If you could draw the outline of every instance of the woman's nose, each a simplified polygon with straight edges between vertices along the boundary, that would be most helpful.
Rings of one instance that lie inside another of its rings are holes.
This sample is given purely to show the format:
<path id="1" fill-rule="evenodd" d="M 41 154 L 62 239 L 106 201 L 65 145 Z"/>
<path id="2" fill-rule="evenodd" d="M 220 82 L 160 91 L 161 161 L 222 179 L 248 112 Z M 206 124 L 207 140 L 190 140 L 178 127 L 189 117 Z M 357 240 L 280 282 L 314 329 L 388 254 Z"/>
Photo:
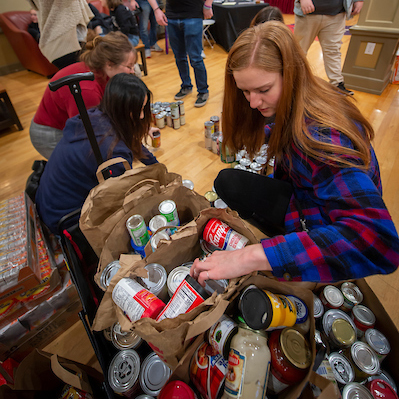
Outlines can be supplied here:
<path id="1" fill-rule="evenodd" d="M 254 109 L 258 108 L 261 104 L 262 102 L 260 97 L 258 93 L 252 92 L 249 95 L 249 99 L 250 107 Z"/>

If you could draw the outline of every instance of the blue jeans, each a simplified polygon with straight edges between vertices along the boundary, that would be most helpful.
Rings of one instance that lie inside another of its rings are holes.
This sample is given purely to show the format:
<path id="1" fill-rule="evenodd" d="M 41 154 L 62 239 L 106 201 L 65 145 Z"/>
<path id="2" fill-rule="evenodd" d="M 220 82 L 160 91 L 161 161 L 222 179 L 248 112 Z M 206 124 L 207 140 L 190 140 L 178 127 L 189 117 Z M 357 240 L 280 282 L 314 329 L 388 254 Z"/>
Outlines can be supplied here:
<path id="1" fill-rule="evenodd" d="M 136 47 L 139 43 L 140 37 L 138 35 L 128 34 L 128 39 L 133 46 Z"/>
<path id="2" fill-rule="evenodd" d="M 137 0 L 138 3 L 142 10 L 142 11 L 139 15 L 139 20 L 140 36 L 143 43 L 146 49 L 150 49 L 157 41 L 157 24 L 154 13 L 150 5 L 147 0 Z M 150 30 L 148 33 L 148 23 L 150 20 Z"/>
<path id="3" fill-rule="evenodd" d="M 169 39 L 175 58 L 176 63 L 182 82 L 181 89 L 192 89 L 192 85 L 190 77 L 190 73 L 188 64 L 187 55 L 189 56 L 190 64 L 194 71 L 197 89 L 199 94 L 208 93 L 207 74 L 205 66 L 201 54 L 203 48 L 202 43 L 202 34 L 203 26 L 202 19 L 198 18 L 186 19 L 168 19 L 168 27 L 167 25 Z"/>

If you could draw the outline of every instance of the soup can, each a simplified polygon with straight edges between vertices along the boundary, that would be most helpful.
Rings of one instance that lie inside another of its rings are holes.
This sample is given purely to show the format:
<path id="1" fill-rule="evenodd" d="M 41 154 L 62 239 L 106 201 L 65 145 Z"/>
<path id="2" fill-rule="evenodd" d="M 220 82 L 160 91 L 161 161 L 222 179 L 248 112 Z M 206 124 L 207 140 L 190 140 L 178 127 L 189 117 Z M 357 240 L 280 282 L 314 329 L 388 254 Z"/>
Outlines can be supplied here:
<path id="1" fill-rule="evenodd" d="M 139 381 L 138 379 L 140 371 L 140 358 L 137 352 L 133 349 L 121 350 L 115 355 L 110 364 L 108 370 L 108 381 L 112 390 L 117 393 L 133 399 L 140 390 Z"/>
<path id="2" fill-rule="evenodd" d="M 161 145 L 161 133 L 158 131 L 154 131 L 153 134 L 152 143 L 152 147 L 155 148 L 159 148 Z"/>
<path id="3" fill-rule="evenodd" d="M 381 379 L 376 379 L 367 383 L 366 386 L 370 391 L 374 399 L 382 399 L 380 398 L 389 399 L 398 399 L 398 396 L 394 389 L 385 381 Z"/>
<path id="4" fill-rule="evenodd" d="M 341 310 L 347 311 L 351 311 L 355 305 L 357 305 L 361 303 L 363 299 L 363 295 L 359 288 L 353 283 L 351 282 L 344 282 L 341 286 L 340 288 L 344 298 L 344 302 L 342 306 L 341 305 Z"/>
<path id="5" fill-rule="evenodd" d="M 355 381 L 361 382 L 368 378 L 369 376 L 378 374 L 380 370 L 380 363 L 378 358 L 375 352 L 365 343 L 360 341 L 356 341 L 351 347 L 345 350 L 345 353 L 349 359 L 352 363 L 355 373 Z"/>
<path id="6" fill-rule="evenodd" d="M 164 267 L 157 263 L 149 263 L 144 267 L 148 273 L 148 278 L 138 277 L 137 279 L 142 281 L 142 285 L 164 302 L 168 302 L 168 292 L 166 283 L 167 279 L 167 273 Z"/>
<path id="7" fill-rule="evenodd" d="M 168 294 L 169 292 L 170 297 L 172 297 L 175 292 L 177 288 L 185 278 L 186 276 L 190 274 L 190 268 L 186 266 L 177 266 L 176 268 L 172 269 L 169 273 L 167 280 Z"/>
<path id="8" fill-rule="evenodd" d="M 354 382 L 348 384 L 343 388 L 342 395 L 342 399 L 374 399 L 370 391 L 364 386 L 358 383 Z"/>
<path id="9" fill-rule="evenodd" d="M 149 224 L 149 229 L 150 229 L 152 233 L 156 233 L 157 230 L 168 225 L 168 222 L 165 216 L 163 215 L 156 215 L 150 219 Z"/>
<path id="10" fill-rule="evenodd" d="M 100 278 L 100 282 L 101 288 L 105 291 L 106 291 L 108 287 L 111 280 L 120 268 L 120 264 L 119 261 L 113 261 L 106 266 L 101 274 Z"/>
<path id="11" fill-rule="evenodd" d="M 172 119 L 175 119 L 180 118 L 180 113 L 178 104 L 175 102 L 174 102 L 170 104 L 171 112 Z"/>
<path id="12" fill-rule="evenodd" d="M 175 119 L 172 115 L 172 124 L 174 129 L 179 129 L 180 127 L 180 116 L 176 118 Z"/>
<path id="13" fill-rule="evenodd" d="M 210 119 L 211 123 L 212 121 L 214 125 L 214 132 L 219 132 L 220 130 L 220 120 L 219 116 L 211 116 Z"/>
<path id="14" fill-rule="evenodd" d="M 150 244 L 153 252 L 155 252 L 157 248 L 160 241 L 161 240 L 170 240 L 170 238 L 169 234 L 165 231 L 160 231 L 156 233 L 150 238 Z"/>
<path id="15" fill-rule="evenodd" d="M 144 220 L 142 216 L 137 214 L 128 218 L 126 222 L 126 226 L 131 237 L 134 243 L 138 247 L 142 247 L 146 245 L 149 240 L 149 234 Z"/>
<path id="16" fill-rule="evenodd" d="M 212 347 L 228 361 L 231 341 L 233 337 L 238 331 L 238 326 L 236 322 L 226 315 L 222 315 L 222 317 L 216 323 L 212 325 L 208 332 L 208 340 Z"/>
<path id="17" fill-rule="evenodd" d="M 338 352 L 333 352 L 328 356 L 328 360 L 332 369 L 335 378 L 338 383 L 342 385 L 345 385 L 354 381 L 355 377 L 355 373 L 352 365 L 348 358 L 342 354 Z"/>
<path id="18" fill-rule="evenodd" d="M 185 110 L 184 101 L 180 100 L 176 102 L 178 103 L 177 104 L 179 108 L 179 114 L 181 115 L 185 115 Z"/>
<path id="19" fill-rule="evenodd" d="M 173 127 L 173 124 L 171 112 L 166 112 L 166 123 L 168 127 Z"/>
<path id="20" fill-rule="evenodd" d="M 139 377 L 139 380 L 142 391 L 146 394 L 151 395 L 155 397 L 160 393 L 162 388 L 167 382 L 171 374 L 171 370 L 159 357 L 156 353 L 152 352 L 145 358 L 142 364 Z"/>
<path id="21" fill-rule="evenodd" d="M 217 399 L 224 383 L 228 367 L 228 361 L 211 345 L 203 341 L 196 350 L 191 360 L 190 367 L 190 379 L 193 383 L 195 387 L 204 399 Z"/>
<path id="22" fill-rule="evenodd" d="M 122 331 L 119 322 L 115 322 L 111 329 L 111 339 L 113 344 L 116 349 L 120 350 L 131 349 L 135 349 L 140 346 L 142 342 L 142 338 L 133 332 L 131 331 L 125 331 L 127 332 Z"/>
<path id="23" fill-rule="evenodd" d="M 374 313 L 367 307 L 363 305 L 355 305 L 352 310 L 352 318 L 357 328 L 357 335 L 360 340 L 362 338 L 366 330 L 374 327 L 376 319 Z"/>
<path id="24" fill-rule="evenodd" d="M 375 329 L 367 329 L 363 337 L 362 341 L 367 343 L 374 351 L 379 359 L 380 363 L 383 361 L 386 356 L 390 353 L 391 349 L 390 344 L 387 338 L 379 331 Z"/>
<path id="25" fill-rule="evenodd" d="M 185 114 L 181 114 L 183 115 L 180 115 L 180 125 L 182 126 L 186 124 Z"/>
<path id="26" fill-rule="evenodd" d="M 340 289 L 336 287 L 331 285 L 326 285 L 320 294 L 320 298 L 324 306 L 331 309 L 338 309 L 342 306 L 344 302 L 344 298 L 342 293 Z"/>
<path id="27" fill-rule="evenodd" d="M 161 129 L 165 127 L 165 116 L 164 112 L 161 112 L 156 115 L 155 114 L 156 126 L 160 129 Z M 159 144 L 160 142 L 160 135 L 159 137 Z"/>
<path id="28" fill-rule="evenodd" d="M 160 203 L 158 209 L 161 215 L 165 216 L 169 225 L 175 226 L 179 226 L 180 224 L 179 218 L 177 210 L 176 203 L 172 200 L 165 200 Z"/>

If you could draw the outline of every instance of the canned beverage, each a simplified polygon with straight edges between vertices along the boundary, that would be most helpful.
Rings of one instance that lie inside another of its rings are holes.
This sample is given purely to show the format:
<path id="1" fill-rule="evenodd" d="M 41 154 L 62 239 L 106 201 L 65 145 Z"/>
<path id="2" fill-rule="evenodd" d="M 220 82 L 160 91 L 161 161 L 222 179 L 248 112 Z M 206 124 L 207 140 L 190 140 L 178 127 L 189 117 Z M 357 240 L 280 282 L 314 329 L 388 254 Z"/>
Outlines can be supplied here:
<path id="1" fill-rule="evenodd" d="M 156 115 L 155 114 L 156 126 L 160 129 L 161 129 L 165 127 L 165 116 L 163 112 L 161 112 Z"/>
<path id="2" fill-rule="evenodd" d="M 296 320 L 297 315 L 295 305 L 285 295 L 276 295 L 266 290 L 262 290 L 253 285 L 249 285 L 242 293 L 239 298 L 238 307 L 245 322 L 249 327 L 255 330 L 270 330 L 276 327 L 290 327 L 294 325 Z"/>
<path id="3" fill-rule="evenodd" d="M 171 112 L 172 119 L 175 119 L 180 118 L 180 113 L 178 104 L 175 102 L 174 102 L 170 104 Z"/>
<path id="4" fill-rule="evenodd" d="M 344 299 L 344 303 L 341 307 L 342 310 L 347 311 L 351 311 L 355 305 L 357 305 L 361 303 L 363 299 L 363 295 L 359 288 L 353 283 L 351 282 L 344 282 L 341 286 L 341 291 L 343 295 Z"/>
<path id="5" fill-rule="evenodd" d="M 152 147 L 155 148 L 159 148 L 161 145 L 161 133 L 158 131 L 154 131 L 153 134 L 152 143 Z M 165 127 L 165 122 L 164 125 Z"/>
<path id="6" fill-rule="evenodd" d="M 328 356 L 328 360 L 332 369 L 335 378 L 338 383 L 345 385 L 354 381 L 355 375 L 353 367 L 350 361 L 342 354 L 337 352 L 333 352 Z"/>
<path id="7" fill-rule="evenodd" d="M 219 134 L 220 133 L 216 132 L 212 135 L 211 139 L 212 139 L 211 149 L 214 154 L 219 155 L 219 151 L 218 142 Z"/>
<path id="8" fill-rule="evenodd" d="M 187 179 L 184 179 L 182 182 L 183 186 L 184 186 L 190 189 L 191 190 L 195 189 L 194 188 L 194 184 L 191 180 Z"/>
<path id="9" fill-rule="evenodd" d="M 186 266 L 178 266 L 170 271 L 170 272 L 167 279 L 167 281 L 168 292 L 170 296 L 171 298 L 175 292 L 177 288 L 185 278 L 190 272 L 190 268 Z"/>
<path id="10" fill-rule="evenodd" d="M 211 115 L 210 120 L 214 125 L 214 132 L 219 132 L 220 130 L 220 118 L 217 116 L 212 116 Z"/>
<path id="11" fill-rule="evenodd" d="M 113 391 L 127 397 L 132 398 L 140 391 L 138 378 L 140 370 L 140 358 L 137 352 L 132 349 L 126 349 L 118 352 L 112 360 L 108 369 L 108 382 Z"/>
<path id="12" fill-rule="evenodd" d="M 101 288 L 105 291 L 106 291 L 108 287 L 111 280 L 120 268 L 120 264 L 119 261 L 113 261 L 106 266 L 101 274 L 100 278 L 100 282 Z"/>
<path id="13" fill-rule="evenodd" d="M 347 349 L 345 353 L 351 361 L 355 372 L 355 381 L 361 382 L 368 378 L 369 376 L 378 374 L 380 370 L 380 363 L 378 358 L 375 352 L 365 343 L 360 341 L 356 341 L 351 347 Z"/>
<path id="14" fill-rule="evenodd" d="M 209 202 L 211 207 L 215 206 L 214 205 L 214 203 L 218 197 L 217 193 L 213 191 L 207 191 L 204 195 L 204 196 Z"/>
<path id="15" fill-rule="evenodd" d="M 150 238 L 150 244 L 153 252 L 155 252 L 159 244 L 160 240 L 170 240 L 170 238 L 169 234 L 165 231 L 160 231 L 156 233 Z"/>
<path id="16" fill-rule="evenodd" d="M 156 233 L 158 229 L 159 229 L 168 225 L 168 222 L 165 216 L 163 215 L 155 215 L 149 222 L 149 229 L 150 229 L 152 233 Z"/>
<path id="17" fill-rule="evenodd" d="M 141 367 L 139 378 L 140 385 L 143 392 L 149 395 L 157 396 L 161 391 L 161 390 L 168 380 L 171 374 L 171 370 L 159 357 L 156 353 L 150 353 L 144 360 Z"/>
<path id="18" fill-rule="evenodd" d="M 112 299 L 123 312 L 130 321 L 136 321 L 143 317 L 156 318 L 161 311 L 166 305 L 158 298 L 134 280 L 127 278 L 122 278 L 116 285 L 112 293 Z"/>
<path id="19" fill-rule="evenodd" d="M 190 312 L 193 309 L 205 301 L 209 296 L 199 283 L 193 278 L 188 274 L 178 287 L 172 297 L 168 303 L 158 316 L 156 320 L 160 321 L 167 318 L 175 318 L 181 314 Z"/>
<path id="20" fill-rule="evenodd" d="M 158 399 L 198 399 L 194 392 L 187 384 L 182 381 L 178 380 L 174 380 L 166 384 L 160 393 Z"/>
<path id="21" fill-rule="evenodd" d="M 133 332 L 129 331 L 123 332 L 119 323 L 117 322 L 112 325 L 111 331 L 111 340 L 115 348 L 119 350 L 131 349 L 135 349 L 139 347 L 142 342 L 142 338 Z"/>
<path id="22" fill-rule="evenodd" d="M 167 273 L 164 267 L 157 263 L 149 263 L 144 267 L 148 273 L 148 278 L 142 278 L 138 277 L 137 279 L 141 279 L 142 285 L 164 302 L 168 302 L 168 292 L 166 283 L 167 279 Z"/>
<path id="23" fill-rule="evenodd" d="M 249 240 L 245 237 L 236 231 L 230 228 L 227 224 L 216 218 L 211 218 L 207 223 L 204 229 L 203 235 L 203 239 L 209 243 L 223 250 L 234 250 L 243 248 L 247 244 Z"/>
<path id="24" fill-rule="evenodd" d="M 287 298 L 291 300 L 291 302 L 295 304 L 296 310 L 296 317 L 295 328 L 303 334 L 306 334 L 309 330 L 310 326 L 310 322 L 308 308 L 304 301 L 303 301 L 299 298 L 297 296 L 291 295 L 287 295 Z"/>
<path id="25" fill-rule="evenodd" d="M 357 335 L 360 340 L 362 338 L 366 330 L 374 327 L 376 319 L 374 313 L 370 309 L 363 305 L 355 305 L 352 310 L 352 318 L 357 328 Z"/>
<path id="26" fill-rule="evenodd" d="M 222 315 L 218 322 L 212 325 L 208 332 L 208 340 L 212 347 L 227 360 L 228 360 L 230 348 L 230 344 L 233 337 L 237 332 L 238 326 L 236 322 L 226 315 Z"/>
<path id="27" fill-rule="evenodd" d="M 131 237 L 134 243 L 138 247 L 142 247 L 146 245 L 149 240 L 149 234 L 147 230 L 147 227 L 144 220 L 142 216 L 137 214 L 128 218 L 126 222 L 126 226 Z"/>
<path id="28" fill-rule="evenodd" d="M 330 332 L 335 321 L 341 319 L 347 321 L 351 326 L 354 332 L 356 332 L 356 327 L 353 321 L 348 315 L 348 314 L 338 309 L 331 309 L 324 313 L 322 321 L 322 325 L 324 334 L 328 337 L 330 337 Z"/>
<path id="29" fill-rule="evenodd" d="M 336 287 L 331 285 L 326 285 L 320 294 L 320 298 L 324 306 L 331 309 L 339 309 L 342 305 L 344 302 L 344 298 L 342 293 L 341 290 Z"/>
<path id="30" fill-rule="evenodd" d="M 207 138 L 211 139 L 213 134 L 214 134 L 215 130 L 214 129 L 214 123 L 210 121 L 206 121 L 204 124 L 204 128 L 205 128 L 204 132 L 205 138 Z"/>
<path id="31" fill-rule="evenodd" d="M 177 104 L 179 108 L 179 111 L 180 115 L 185 115 L 185 110 L 184 101 L 180 100 L 176 102 L 178 103 Z"/>
<path id="32" fill-rule="evenodd" d="M 368 389 L 364 386 L 358 383 L 354 382 L 352 382 L 345 386 L 342 392 L 342 399 L 374 399 L 372 395 Z"/>
<path id="33" fill-rule="evenodd" d="M 166 115 L 166 123 L 168 127 L 173 127 L 173 124 L 171 112 L 167 112 Z"/>
<path id="34" fill-rule="evenodd" d="M 316 320 L 321 318 L 323 316 L 324 312 L 324 308 L 322 303 L 319 297 L 318 297 L 314 294 L 313 293 L 313 297 L 314 303 L 313 301 L 314 307 L 314 317 Z"/>
<path id="35" fill-rule="evenodd" d="M 367 383 L 366 386 L 370 391 L 374 399 L 378 399 L 382 398 L 387 399 L 398 399 L 398 397 L 395 391 L 385 380 L 380 379 L 376 379 Z"/>
<path id="36" fill-rule="evenodd" d="M 340 318 L 336 318 L 332 323 L 331 328 L 329 332 L 329 337 L 331 341 L 333 347 L 339 348 L 343 348 L 351 346 L 355 342 L 356 338 L 356 331 L 352 326 L 349 321 Z"/>
<path id="37" fill-rule="evenodd" d="M 172 115 L 172 124 L 174 129 L 179 129 L 180 127 L 180 117 L 175 118 L 174 119 Z"/>
<path id="38" fill-rule="evenodd" d="M 228 368 L 228 362 L 212 346 L 205 342 L 203 342 L 196 350 L 190 362 L 190 379 L 201 395 L 205 399 L 217 399 L 223 386 Z"/>
<path id="39" fill-rule="evenodd" d="M 179 218 L 177 210 L 176 203 L 172 200 L 165 200 L 160 203 L 158 209 L 161 215 L 165 216 L 167 220 L 169 225 L 175 226 L 179 226 L 180 224 Z"/>
<path id="40" fill-rule="evenodd" d="M 391 348 L 388 339 L 379 331 L 375 329 L 368 329 L 363 336 L 362 341 L 368 344 L 376 353 L 378 358 L 379 358 L 380 364 L 384 358 L 390 353 Z"/>

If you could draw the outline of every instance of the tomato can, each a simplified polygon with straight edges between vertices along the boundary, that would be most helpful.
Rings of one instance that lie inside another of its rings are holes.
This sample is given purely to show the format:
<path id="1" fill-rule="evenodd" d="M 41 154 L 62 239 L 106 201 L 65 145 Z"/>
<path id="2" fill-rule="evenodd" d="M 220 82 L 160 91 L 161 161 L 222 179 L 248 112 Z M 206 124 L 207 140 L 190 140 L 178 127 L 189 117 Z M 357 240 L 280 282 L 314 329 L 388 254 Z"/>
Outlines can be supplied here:
<path id="1" fill-rule="evenodd" d="M 346 349 L 344 353 L 346 354 L 348 358 L 352 363 L 355 373 L 355 381 L 361 382 L 368 378 L 369 376 L 378 374 L 380 371 L 380 363 L 378 358 L 375 352 L 365 343 L 360 341 L 356 341 L 350 348 Z"/>
<path id="2" fill-rule="evenodd" d="M 214 324 L 210 327 L 208 334 L 208 340 L 212 347 L 216 350 L 227 360 L 229 355 L 230 348 L 230 344 L 233 337 L 237 332 L 238 326 L 236 322 L 226 315 L 222 315 L 222 317 Z"/>
<path id="3" fill-rule="evenodd" d="M 161 133 L 159 131 L 155 131 L 153 132 L 152 143 L 152 147 L 155 148 L 159 148 L 161 145 Z M 165 127 L 165 122 L 163 124 Z"/>
<path id="4" fill-rule="evenodd" d="M 144 267 L 148 273 L 148 277 L 137 277 L 138 281 L 146 288 L 164 302 L 168 302 L 168 292 L 166 283 L 167 279 L 167 273 L 164 267 L 157 263 L 149 263 Z"/>
<path id="5" fill-rule="evenodd" d="M 150 240 L 150 244 L 153 252 L 155 252 L 161 240 L 165 240 L 169 241 L 170 239 L 170 238 L 169 234 L 165 231 L 159 231 L 151 236 Z"/>
<path id="6" fill-rule="evenodd" d="M 120 264 L 119 261 L 113 261 L 106 266 L 101 274 L 100 279 L 100 284 L 102 289 L 106 291 L 108 287 L 111 280 L 120 268 Z"/>
<path id="7" fill-rule="evenodd" d="M 348 384 L 343 388 L 342 395 L 342 399 L 374 399 L 370 391 L 364 386 L 358 383 L 354 382 Z"/>
<path id="8" fill-rule="evenodd" d="M 156 320 L 160 321 L 166 318 L 175 318 L 181 314 L 190 312 L 193 309 L 205 301 L 209 296 L 207 293 L 197 281 L 188 274 L 178 287 L 172 297 L 168 303 L 158 316 Z"/>
<path id="9" fill-rule="evenodd" d="M 187 266 L 180 265 L 182 266 L 178 266 L 170 271 L 167 280 L 167 285 L 169 296 L 172 297 L 178 287 L 185 278 L 186 276 L 190 274 L 190 268 Z"/>
<path id="10" fill-rule="evenodd" d="M 179 380 L 175 380 L 166 384 L 159 394 L 158 399 L 198 399 L 194 392 L 185 382 Z"/>
<path id="11" fill-rule="evenodd" d="M 380 364 L 384 358 L 389 354 L 391 349 L 390 344 L 387 338 L 379 331 L 375 329 L 367 329 L 363 337 L 362 341 L 367 343 L 376 353 L 378 358 L 379 358 Z"/>
<path id="12" fill-rule="evenodd" d="M 344 282 L 341 286 L 340 288 L 344 298 L 344 302 L 342 306 L 341 305 L 341 310 L 347 311 L 350 312 L 353 308 L 354 306 L 359 304 L 361 303 L 363 299 L 363 295 L 359 288 L 353 283 L 351 282 Z"/>
<path id="13" fill-rule="evenodd" d="M 338 352 L 333 352 L 328 356 L 328 360 L 332 369 L 335 378 L 338 383 L 345 385 L 354 381 L 355 377 L 355 373 L 352 365 L 348 358 L 342 354 Z"/>
<path id="14" fill-rule="evenodd" d="M 209 243 L 223 250 L 234 250 L 243 248 L 247 244 L 249 240 L 245 237 L 231 228 L 225 223 L 218 219 L 212 217 L 207 223 L 204 230 L 203 235 L 203 239 Z"/>
<path id="15" fill-rule="evenodd" d="M 177 210 L 176 203 L 172 200 L 163 200 L 159 205 L 158 209 L 161 215 L 165 216 L 169 225 L 175 226 L 179 226 L 180 224 L 179 218 Z"/>
<path id="16" fill-rule="evenodd" d="M 160 393 L 162 388 L 167 382 L 171 374 L 171 370 L 159 357 L 156 353 L 152 352 L 145 358 L 143 362 L 140 370 L 139 381 L 142 391 L 146 394 L 151 395 L 155 397 Z"/>
<path id="17" fill-rule="evenodd" d="M 376 379 L 367 383 L 366 386 L 370 391 L 374 399 L 398 399 L 398 396 L 394 389 L 385 381 L 381 379 Z"/>
<path id="18" fill-rule="evenodd" d="M 320 298 L 324 306 L 331 309 L 338 309 L 343 305 L 344 301 L 344 297 L 340 289 L 336 287 L 331 285 L 326 285 L 323 289 L 320 294 Z"/>
<path id="19" fill-rule="evenodd" d="M 123 312 L 130 321 L 135 321 L 143 317 L 156 318 L 165 306 L 164 302 L 163 302 L 153 294 L 142 286 L 137 281 L 127 278 L 122 278 L 116 285 L 112 293 L 112 299 Z"/>
<path id="20" fill-rule="evenodd" d="M 191 360 L 190 367 L 190 379 L 204 399 L 217 399 L 224 383 L 228 367 L 228 361 L 214 348 L 209 344 L 203 341 L 196 350 Z"/>
<path id="21" fill-rule="evenodd" d="M 140 346 L 142 342 L 142 338 L 133 332 L 131 331 L 122 331 L 119 322 L 113 324 L 111 331 L 111 339 L 113 344 L 115 348 L 119 350 L 130 349 L 135 349 Z"/>
<path id="22" fill-rule="evenodd" d="M 355 305 L 352 310 L 352 318 L 357 328 L 357 335 L 360 340 L 363 337 L 366 330 L 374 327 L 376 319 L 374 313 L 367 307 L 363 305 Z"/>
<path id="23" fill-rule="evenodd" d="M 130 398 L 134 398 L 140 390 L 138 377 L 140 372 L 140 358 L 137 352 L 133 349 L 121 350 L 115 355 L 110 364 L 108 370 L 108 382 L 113 391 L 126 397 Z"/>
<path id="24" fill-rule="evenodd" d="M 126 226 L 133 242 L 137 247 L 142 247 L 146 245 L 149 240 L 149 234 L 147 230 L 147 227 L 144 220 L 142 216 L 137 214 L 128 218 L 126 222 Z"/>

